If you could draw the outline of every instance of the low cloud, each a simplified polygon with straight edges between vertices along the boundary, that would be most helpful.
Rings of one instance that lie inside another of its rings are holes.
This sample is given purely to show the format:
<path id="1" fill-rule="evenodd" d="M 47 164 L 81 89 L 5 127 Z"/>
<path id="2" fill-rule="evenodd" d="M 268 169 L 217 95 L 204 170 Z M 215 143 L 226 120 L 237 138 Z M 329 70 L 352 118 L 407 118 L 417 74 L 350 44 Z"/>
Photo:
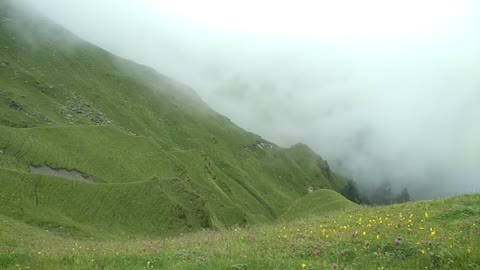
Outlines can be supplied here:
<path id="1" fill-rule="evenodd" d="M 285 147 L 298 142 L 308 144 L 338 170 L 357 181 L 361 189 L 368 190 L 385 181 L 390 181 L 396 191 L 407 186 L 413 198 L 428 198 L 480 191 L 480 121 L 480 40 L 478 14 L 480 10 L 473 2 L 463 1 L 454 10 L 441 1 L 425 1 L 434 6 L 425 6 L 422 14 L 422 4 L 405 6 L 404 15 L 416 16 L 416 22 L 389 20 L 389 13 L 373 14 L 377 21 L 361 24 L 369 16 L 365 13 L 354 21 L 343 22 L 349 17 L 358 15 L 338 5 L 330 9 L 344 12 L 323 21 L 314 21 L 315 14 L 284 16 L 290 11 L 295 14 L 295 5 L 278 7 L 282 13 L 266 12 L 247 1 L 248 8 L 239 9 L 245 21 L 258 22 L 258 30 L 251 24 L 228 23 L 228 10 L 226 6 L 208 6 L 208 0 L 197 18 L 186 2 L 183 10 L 153 1 L 35 0 L 22 0 L 22 7 L 37 10 L 81 37 L 116 54 L 150 66 L 166 75 L 190 85 L 215 109 L 241 126 Z M 272 23 L 284 23 L 285 32 L 267 25 L 271 16 Z M 384 1 L 367 0 L 374 7 Z M 199 15 L 211 11 L 212 20 Z M 359 12 L 368 12 L 359 5 Z M 222 10 L 227 14 L 219 17 Z"/>

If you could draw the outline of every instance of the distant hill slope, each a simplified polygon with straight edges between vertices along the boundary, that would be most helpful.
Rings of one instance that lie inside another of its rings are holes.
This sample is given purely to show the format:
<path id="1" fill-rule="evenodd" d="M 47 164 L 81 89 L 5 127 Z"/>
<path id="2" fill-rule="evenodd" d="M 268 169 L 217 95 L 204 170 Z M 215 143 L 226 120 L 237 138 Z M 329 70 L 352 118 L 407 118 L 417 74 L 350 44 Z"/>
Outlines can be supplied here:
<path id="1" fill-rule="evenodd" d="M 292 204 L 290 208 L 285 211 L 285 212 L 280 218 L 285 220 L 289 220 L 301 218 L 306 218 L 310 216 L 319 216 L 334 211 L 351 209 L 352 208 L 358 207 L 358 205 L 350 201 L 338 193 L 332 190 L 323 189 L 315 191 L 299 199 Z"/>
<path id="2" fill-rule="evenodd" d="M 95 235 L 95 230 L 110 230 L 115 233 L 156 235 L 187 231 L 203 228 L 219 228 L 275 220 L 297 199 L 307 194 L 307 190 L 330 189 L 340 192 L 346 187 L 347 181 L 331 171 L 327 163 L 305 145 L 297 145 L 289 149 L 280 148 L 256 135 L 243 130 L 226 118 L 212 110 L 189 88 L 161 75 L 149 68 L 118 57 L 79 39 L 64 29 L 44 19 L 12 10 L 1 0 L 0 5 L 0 128 L 0 214 L 41 227 L 59 228 L 77 236 Z M 61 169 L 74 170 L 93 179 L 94 183 L 77 182 L 56 177 L 31 174 L 28 168 L 33 165 Z"/>

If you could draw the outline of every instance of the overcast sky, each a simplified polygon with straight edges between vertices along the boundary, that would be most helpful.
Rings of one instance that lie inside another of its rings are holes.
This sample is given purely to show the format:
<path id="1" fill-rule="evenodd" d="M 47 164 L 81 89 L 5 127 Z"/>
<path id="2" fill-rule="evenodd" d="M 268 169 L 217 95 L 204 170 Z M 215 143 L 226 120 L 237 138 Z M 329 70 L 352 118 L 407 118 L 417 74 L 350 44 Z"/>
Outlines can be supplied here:
<path id="1" fill-rule="evenodd" d="M 41 12 L 79 36 L 116 54 L 150 66 L 162 73 L 190 85 L 215 109 L 230 118 L 240 126 L 282 146 L 304 141 L 338 169 L 351 176 L 364 187 L 389 179 L 399 188 L 406 186 L 415 198 L 427 198 L 475 191 L 480 192 L 480 19 L 480 7 L 476 0 L 390 0 L 284 1 L 225 1 L 90 0 L 15 0 Z"/>

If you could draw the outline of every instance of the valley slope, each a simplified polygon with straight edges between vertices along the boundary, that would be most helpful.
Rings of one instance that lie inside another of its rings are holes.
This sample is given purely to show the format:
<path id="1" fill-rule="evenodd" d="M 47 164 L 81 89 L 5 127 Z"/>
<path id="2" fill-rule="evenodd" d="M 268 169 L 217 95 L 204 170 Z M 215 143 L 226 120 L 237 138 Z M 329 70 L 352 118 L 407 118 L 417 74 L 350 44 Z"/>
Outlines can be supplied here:
<path id="1" fill-rule="evenodd" d="M 329 189 L 341 192 L 347 189 L 348 181 L 331 171 L 327 162 L 305 145 L 300 144 L 287 148 L 282 148 L 238 127 L 227 118 L 214 111 L 190 88 L 158 73 L 152 69 L 121 58 L 78 38 L 64 29 L 43 18 L 13 10 L 4 1 L 0 1 L 0 145 L 0 215 L 46 230 L 60 236 L 77 238 L 167 235 L 207 228 L 221 228 L 273 221 L 282 215 L 297 200 L 314 190 Z M 57 176 L 31 174 L 30 166 L 77 171 L 94 182 L 73 181 Z"/>

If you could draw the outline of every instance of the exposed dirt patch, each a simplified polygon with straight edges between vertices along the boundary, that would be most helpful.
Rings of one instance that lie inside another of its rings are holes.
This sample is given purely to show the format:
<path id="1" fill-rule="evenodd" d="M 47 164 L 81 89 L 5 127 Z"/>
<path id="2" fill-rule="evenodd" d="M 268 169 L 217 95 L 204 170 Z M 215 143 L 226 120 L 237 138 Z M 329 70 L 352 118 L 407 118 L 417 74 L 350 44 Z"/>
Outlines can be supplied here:
<path id="1" fill-rule="evenodd" d="M 36 174 L 47 175 L 60 177 L 71 180 L 85 182 L 93 183 L 95 181 L 90 177 L 85 175 L 79 172 L 74 170 L 58 169 L 54 169 L 47 166 L 31 166 L 30 164 L 29 169 L 31 173 Z"/>

